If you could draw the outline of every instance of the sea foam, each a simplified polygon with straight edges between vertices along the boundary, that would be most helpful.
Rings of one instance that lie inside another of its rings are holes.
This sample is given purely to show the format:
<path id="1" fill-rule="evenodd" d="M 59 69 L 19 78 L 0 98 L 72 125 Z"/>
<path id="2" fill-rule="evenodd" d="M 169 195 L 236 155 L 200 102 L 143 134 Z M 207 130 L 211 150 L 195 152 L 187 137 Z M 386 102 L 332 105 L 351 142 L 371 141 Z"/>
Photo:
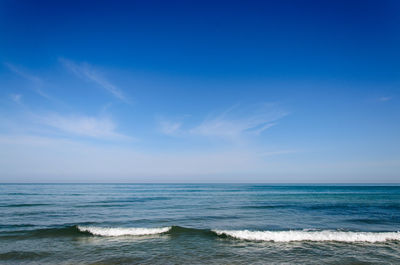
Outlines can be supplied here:
<path id="1" fill-rule="evenodd" d="M 400 240 L 400 232 L 351 232 L 327 230 L 319 231 L 312 231 L 302 230 L 298 231 L 294 230 L 290 231 L 260 231 L 238 230 L 212 230 L 219 235 L 224 235 L 243 240 L 266 241 L 282 242 L 301 241 L 326 241 L 349 242 L 381 242 L 393 240 Z"/>
<path id="2" fill-rule="evenodd" d="M 105 227 L 85 226 L 78 226 L 78 229 L 82 232 L 88 232 L 94 235 L 101 236 L 137 236 L 150 235 L 159 234 L 167 232 L 171 229 L 171 227 L 151 228 L 132 228 L 114 227 L 116 228 L 110 227 Z"/>

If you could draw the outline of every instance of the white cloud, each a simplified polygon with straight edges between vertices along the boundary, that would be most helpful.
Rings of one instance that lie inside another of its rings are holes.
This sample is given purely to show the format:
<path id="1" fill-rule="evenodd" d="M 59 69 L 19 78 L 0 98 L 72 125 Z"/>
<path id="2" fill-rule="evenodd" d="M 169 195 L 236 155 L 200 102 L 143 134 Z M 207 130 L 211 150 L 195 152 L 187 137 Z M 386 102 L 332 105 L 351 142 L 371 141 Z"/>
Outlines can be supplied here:
<path id="1" fill-rule="evenodd" d="M 1 125 L 8 124 L 4 126 L 0 126 L 0 129 L 6 129 L 3 131 L 14 132 L 32 132 L 37 133 L 40 135 L 52 135 L 55 133 L 62 133 L 66 136 L 80 136 L 100 139 L 119 140 L 133 140 L 133 138 L 117 132 L 116 124 L 109 117 L 105 116 L 98 117 L 81 115 L 67 115 L 54 112 L 43 112 L 39 113 L 31 110 L 28 106 L 23 105 L 23 108 L 21 112 L 13 117 L 4 117 Z M 42 84 L 41 78 L 28 74 L 11 64 L 7 63 L 5 65 L 12 71 L 22 77 L 38 85 Z M 17 93 L 10 95 L 11 100 L 22 106 L 22 95 Z M 60 102 L 50 97 L 39 89 L 33 89 L 39 94 L 45 98 L 50 99 L 60 104 Z"/>
<path id="2" fill-rule="evenodd" d="M 245 109 L 241 108 L 237 105 L 230 108 L 219 115 L 209 117 L 206 119 L 199 125 L 189 130 L 189 133 L 194 135 L 213 136 L 230 139 L 235 139 L 246 134 L 253 134 L 258 135 L 269 128 L 275 125 L 275 121 L 287 115 L 288 113 L 276 108 L 275 104 L 264 104 L 258 107 L 253 107 L 249 109 Z"/>
<path id="3" fill-rule="evenodd" d="M 161 132 L 167 135 L 174 136 L 192 136 L 215 137 L 231 140 L 239 140 L 242 136 L 249 135 L 257 136 L 261 134 L 266 130 L 276 125 L 276 121 L 287 115 L 288 113 L 280 109 L 274 104 L 262 104 L 257 106 L 253 106 L 245 108 L 237 104 L 224 111 L 218 115 L 210 115 L 199 124 L 192 126 L 184 126 L 183 121 L 173 121 L 164 119 L 160 119 L 158 123 Z"/>
<path id="4" fill-rule="evenodd" d="M 84 63 L 78 64 L 64 58 L 60 58 L 60 62 L 67 68 L 77 76 L 83 79 L 85 79 L 95 83 L 113 95 L 113 96 L 126 103 L 129 103 L 126 97 L 122 91 L 116 86 L 107 80 L 104 76 L 94 69 L 90 64 Z"/>
<path id="5" fill-rule="evenodd" d="M 107 142 L 122 143 L 137 141 L 137 139 L 135 138 L 119 132 L 117 124 L 108 116 L 92 116 L 72 114 L 62 114 L 54 112 L 33 112 L 23 105 L 23 107 L 18 114 L 9 116 L 4 115 L 0 115 L 0 133 L 11 136 L 15 135 L 38 136 L 46 138 L 61 137 L 68 139 L 83 140 L 87 140 L 91 139 L 96 140 L 106 140 Z"/>
<path id="6" fill-rule="evenodd" d="M 127 139 L 128 137 L 123 135 L 116 132 L 116 125 L 111 119 L 107 118 L 101 118 L 86 116 L 68 116 L 57 114 L 46 114 L 48 115 L 36 116 L 36 121 L 42 124 L 53 128 L 59 131 L 70 134 L 79 136 L 83 136 L 96 138 L 109 139 Z"/>
<path id="7" fill-rule="evenodd" d="M 259 135 L 266 130 L 276 125 L 276 123 L 266 123 L 265 125 L 257 129 L 255 129 L 250 133 L 256 134 L 254 135 Z"/>
<path id="8" fill-rule="evenodd" d="M 161 120 L 159 123 L 160 130 L 163 134 L 170 135 L 178 135 L 182 125 L 182 122 L 176 122 L 164 120 Z"/>

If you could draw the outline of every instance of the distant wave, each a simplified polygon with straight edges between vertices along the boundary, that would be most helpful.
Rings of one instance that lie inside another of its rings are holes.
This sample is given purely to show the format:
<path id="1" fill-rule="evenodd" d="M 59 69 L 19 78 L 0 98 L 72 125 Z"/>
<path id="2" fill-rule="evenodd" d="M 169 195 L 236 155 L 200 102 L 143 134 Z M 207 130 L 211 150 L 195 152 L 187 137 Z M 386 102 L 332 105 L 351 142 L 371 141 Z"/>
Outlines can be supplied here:
<path id="1" fill-rule="evenodd" d="M 13 208 L 20 207 L 28 207 L 43 206 L 47 206 L 52 204 L 36 203 L 38 204 L 10 204 L 0 205 L 0 207 L 11 207 L 9 208 L 15 207 Z"/>
<path id="2" fill-rule="evenodd" d="M 87 232 L 94 235 L 101 236 L 135 236 L 150 235 L 159 234 L 167 232 L 171 229 L 171 227 L 151 228 L 132 228 L 114 227 L 116 228 L 110 227 L 105 227 L 85 226 L 78 226 L 79 231 L 83 232 Z"/>
<path id="3" fill-rule="evenodd" d="M 266 241 L 281 242 L 304 241 L 326 241 L 349 242 L 371 242 L 371 243 L 388 241 L 393 240 L 400 240 L 400 232 L 356 232 L 334 231 L 330 230 L 316 231 L 308 231 L 304 230 L 296 231 L 297 230 L 289 231 L 260 231 L 238 230 L 212 230 L 218 235 L 223 235 L 243 240 Z"/>

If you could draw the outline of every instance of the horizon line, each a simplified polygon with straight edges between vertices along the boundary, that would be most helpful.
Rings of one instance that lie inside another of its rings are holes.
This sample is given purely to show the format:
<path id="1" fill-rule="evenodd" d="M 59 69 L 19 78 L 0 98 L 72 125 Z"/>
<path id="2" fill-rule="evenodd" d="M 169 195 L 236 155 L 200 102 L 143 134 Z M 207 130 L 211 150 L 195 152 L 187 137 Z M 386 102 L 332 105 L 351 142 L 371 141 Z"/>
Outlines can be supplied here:
<path id="1" fill-rule="evenodd" d="M 156 185 L 166 185 L 170 184 L 179 185 L 186 185 L 190 184 L 197 185 L 211 185 L 209 184 L 218 185 L 225 185 L 223 184 L 238 185 L 250 184 L 257 185 L 340 185 L 345 186 L 354 185 L 361 186 L 366 185 L 364 186 L 378 185 L 382 186 L 386 185 L 395 186 L 399 185 L 400 187 L 400 182 L 344 182 L 328 182 L 324 183 L 320 182 L 281 182 L 283 183 L 277 182 L 0 182 L 0 185 L 25 185 L 29 184 L 38 185 L 69 185 L 73 184 L 76 185 L 81 184 L 86 185 L 90 184 L 107 185 Z"/>

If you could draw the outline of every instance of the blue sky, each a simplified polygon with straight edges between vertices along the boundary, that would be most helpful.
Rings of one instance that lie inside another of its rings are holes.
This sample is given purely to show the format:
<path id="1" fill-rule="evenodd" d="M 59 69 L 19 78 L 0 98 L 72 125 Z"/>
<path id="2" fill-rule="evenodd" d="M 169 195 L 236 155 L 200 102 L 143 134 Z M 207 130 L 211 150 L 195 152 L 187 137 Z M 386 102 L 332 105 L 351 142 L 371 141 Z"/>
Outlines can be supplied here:
<path id="1" fill-rule="evenodd" d="M 395 1 L 121 1 L 16 1 L 3 0 L 0 4 L 0 180 L 4 182 L 317 182 L 399 182 L 400 162 L 400 3 Z"/>

